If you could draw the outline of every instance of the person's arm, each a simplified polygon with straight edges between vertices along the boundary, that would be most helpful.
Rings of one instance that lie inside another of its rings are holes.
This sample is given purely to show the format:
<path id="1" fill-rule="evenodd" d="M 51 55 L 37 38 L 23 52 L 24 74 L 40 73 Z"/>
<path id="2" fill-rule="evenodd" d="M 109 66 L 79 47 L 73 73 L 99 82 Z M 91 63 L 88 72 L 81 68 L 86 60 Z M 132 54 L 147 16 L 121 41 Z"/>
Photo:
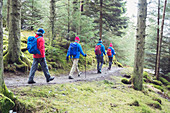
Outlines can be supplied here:
<path id="1" fill-rule="evenodd" d="M 112 54 L 115 55 L 116 53 L 112 47 Z"/>
<path id="2" fill-rule="evenodd" d="M 38 49 L 39 49 L 41 55 L 45 55 L 45 40 L 43 38 L 39 38 L 39 45 Z"/>
<path id="3" fill-rule="evenodd" d="M 102 46 L 101 49 L 102 47 L 102 51 L 106 56 L 105 49 L 104 45 L 103 44 Z"/>
<path id="4" fill-rule="evenodd" d="M 83 51 L 80 44 L 78 44 L 78 48 L 80 53 L 84 56 L 86 56 Z"/>

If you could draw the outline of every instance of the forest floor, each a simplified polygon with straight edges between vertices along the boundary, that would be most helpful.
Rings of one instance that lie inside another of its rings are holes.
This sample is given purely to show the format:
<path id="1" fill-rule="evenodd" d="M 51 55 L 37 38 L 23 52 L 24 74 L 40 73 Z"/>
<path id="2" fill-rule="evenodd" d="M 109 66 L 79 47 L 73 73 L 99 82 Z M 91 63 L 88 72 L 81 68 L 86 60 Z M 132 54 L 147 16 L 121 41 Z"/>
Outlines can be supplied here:
<path id="1" fill-rule="evenodd" d="M 112 67 L 112 69 L 108 71 L 107 68 L 103 68 L 101 74 L 97 74 L 97 71 L 95 70 L 91 70 L 86 72 L 86 74 L 85 76 L 85 72 L 82 72 L 80 77 L 77 76 L 77 73 L 74 74 L 74 79 L 68 79 L 68 74 L 56 76 L 55 74 L 50 75 L 55 77 L 55 79 L 54 80 L 48 83 L 47 83 L 44 74 L 43 76 L 43 72 L 37 71 L 36 72 L 34 78 L 35 84 L 30 84 L 34 86 L 48 85 L 53 84 L 59 84 L 75 82 L 82 81 L 94 81 L 105 80 L 107 77 L 107 79 L 111 79 L 110 75 L 111 76 L 122 76 L 122 73 L 121 75 L 120 70 L 123 70 L 123 68 L 119 68 L 115 66 L 116 67 Z M 14 87 L 29 86 L 31 85 L 26 82 L 29 80 L 28 79 L 29 73 L 25 73 L 25 75 L 23 75 L 23 73 L 16 72 L 18 73 L 5 73 L 4 76 L 5 83 L 8 88 Z"/>
<path id="2" fill-rule="evenodd" d="M 146 86 L 150 84 L 144 84 L 144 91 L 137 91 L 132 88 L 131 89 L 131 85 L 126 85 L 121 82 L 124 75 L 131 75 L 132 71 L 132 68 L 121 68 L 114 66 L 109 72 L 106 67 L 102 69 L 102 74 L 97 74 L 96 69 L 92 70 L 87 70 L 85 79 L 85 73 L 84 71 L 79 78 L 75 72 L 74 79 L 68 79 L 68 74 L 57 75 L 55 72 L 51 72 L 51 75 L 56 77 L 52 82 L 47 83 L 42 71 L 36 71 L 34 81 L 35 79 L 36 83 L 31 85 L 27 83 L 28 79 L 29 73 L 24 74 L 19 72 L 13 73 L 5 73 L 4 79 L 5 83 L 9 90 L 13 92 L 15 96 L 20 100 L 21 109 L 15 108 L 14 111 L 17 111 L 17 113 L 23 113 L 24 110 L 27 113 L 126 113 L 169 113 L 170 103 L 168 99 L 162 98 L 163 96 L 154 91 L 152 87 L 150 89 Z"/>

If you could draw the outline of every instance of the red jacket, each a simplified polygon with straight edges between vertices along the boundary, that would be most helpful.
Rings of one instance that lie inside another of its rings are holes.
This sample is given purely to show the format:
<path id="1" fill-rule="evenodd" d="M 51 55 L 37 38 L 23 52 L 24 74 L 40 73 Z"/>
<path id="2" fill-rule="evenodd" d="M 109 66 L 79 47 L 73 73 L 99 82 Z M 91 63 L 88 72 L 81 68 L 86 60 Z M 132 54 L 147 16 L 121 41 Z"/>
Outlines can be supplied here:
<path id="1" fill-rule="evenodd" d="M 33 54 L 33 58 L 44 58 L 45 56 L 45 41 L 43 37 L 42 37 L 38 39 L 37 40 L 37 47 L 39 50 L 41 54 L 42 55 L 38 54 Z M 36 37 L 35 35 L 36 38 L 39 37 L 36 33 Z"/>

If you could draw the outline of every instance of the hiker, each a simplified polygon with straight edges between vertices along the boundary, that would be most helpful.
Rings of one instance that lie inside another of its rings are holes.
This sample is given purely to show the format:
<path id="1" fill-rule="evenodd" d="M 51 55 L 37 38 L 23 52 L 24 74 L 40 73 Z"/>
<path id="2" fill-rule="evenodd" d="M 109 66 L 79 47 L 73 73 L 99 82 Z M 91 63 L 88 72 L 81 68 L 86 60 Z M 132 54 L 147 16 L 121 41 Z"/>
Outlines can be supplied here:
<path id="1" fill-rule="evenodd" d="M 75 42 L 70 44 L 69 48 L 68 48 L 66 60 L 68 61 L 69 59 L 69 55 L 71 59 L 72 58 L 73 58 L 72 61 L 73 59 L 73 64 L 70 72 L 69 75 L 68 79 L 74 79 L 73 76 L 73 74 L 77 68 L 78 74 L 79 77 L 80 75 L 80 73 L 78 67 L 78 62 L 80 55 L 80 53 L 84 56 L 86 57 L 88 55 L 84 54 L 84 53 L 82 49 L 80 44 L 79 43 L 80 40 L 79 37 L 75 37 Z"/>
<path id="2" fill-rule="evenodd" d="M 43 37 L 44 32 L 45 33 L 44 29 L 40 28 L 36 33 L 35 39 L 36 37 L 37 39 L 37 47 L 40 52 L 40 54 L 33 54 L 33 63 L 30 71 L 29 76 L 28 84 L 32 84 L 37 83 L 33 80 L 34 78 L 34 76 L 38 66 L 38 64 L 39 62 L 46 78 L 47 83 L 48 82 L 53 80 L 54 78 L 55 77 L 51 77 L 49 71 L 46 61 L 45 54 L 45 41 Z"/>
<path id="3" fill-rule="evenodd" d="M 99 39 L 98 43 L 95 47 L 95 51 L 97 62 L 97 73 L 101 73 L 102 66 L 104 62 L 103 58 L 103 54 L 105 54 L 106 56 L 105 49 L 105 48 L 103 44 L 102 45 L 102 41 L 103 40 Z"/>
<path id="4" fill-rule="evenodd" d="M 112 46 L 113 46 L 111 42 L 107 50 L 107 54 L 109 59 L 109 65 L 108 70 L 110 70 L 112 65 L 113 57 L 113 55 L 117 54 L 116 53 L 113 48 Z"/>

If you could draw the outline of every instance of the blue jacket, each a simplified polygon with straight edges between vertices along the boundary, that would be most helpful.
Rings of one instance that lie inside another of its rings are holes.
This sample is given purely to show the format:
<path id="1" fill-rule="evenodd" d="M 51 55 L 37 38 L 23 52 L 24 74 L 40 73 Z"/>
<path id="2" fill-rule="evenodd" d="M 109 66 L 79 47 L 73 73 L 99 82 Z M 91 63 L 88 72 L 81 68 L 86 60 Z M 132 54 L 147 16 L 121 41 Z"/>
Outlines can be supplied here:
<path id="1" fill-rule="evenodd" d="M 78 44 L 77 47 L 78 45 L 78 50 L 75 57 L 74 55 L 73 58 L 79 58 L 80 56 L 80 52 L 84 57 L 85 55 L 82 49 L 80 44 L 76 42 L 73 42 Z M 67 57 L 70 56 L 70 52 L 68 48 L 67 55 Z"/>
<path id="2" fill-rule="evenodd" d="M 113 57 L 114 54 L 115 56 L 115 52 L 113 48 L 112 47 L 108 47 L 108 49 L 112 49 L 111 50 L 112 55 L 110 56 L 107 57 Z"/>
<path id="3" fill-rule="evenodd" d="M 104 45 L 100 42 L 99 41 L 97 45 L 101 45 L 101 55 L 99 56 L 103 56 L 104 53 L 106 56 L 105 49 Z M 95 51 L 95 50 L 94 49 L 94 51 Z M 96 56 L 97 56 L 97 55 L 96 54 Z"/>

